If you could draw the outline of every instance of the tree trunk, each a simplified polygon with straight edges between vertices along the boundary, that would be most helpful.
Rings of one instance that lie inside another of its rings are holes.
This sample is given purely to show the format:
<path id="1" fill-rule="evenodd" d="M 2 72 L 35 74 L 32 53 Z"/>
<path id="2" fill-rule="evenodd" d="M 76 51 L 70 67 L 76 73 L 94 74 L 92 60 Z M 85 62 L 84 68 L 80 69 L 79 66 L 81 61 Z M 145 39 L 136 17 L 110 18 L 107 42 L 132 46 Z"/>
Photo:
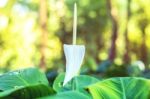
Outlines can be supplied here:
<path id="1" fill-rule="evenodd" d="M 41 69 L 46 70 L 46 66 L 45 59 L 46 54 L 47 42 L 48 38 L 47 23 L 47 18 L 48 20 L 47 13 L 47 0 L 40 0 L 39 4 L 40 2 L 39 6 L 40 4 L 39 12 L 40 16 L 39 14 L 40 22 L 41 34 L 41 38 L 40 53 L 41 53 L 40 66 Z"/>
<path id="2" fill-rule="evenodd" d="M 144 29 L 146 28 L 143 28 L 142 31 L 142 39 L 141 50 L 140 48 L 141 52 L 140 50 L 141 54 L 141 59 L 146 65 L 147 63 L 147 56 L 148 58 L 147 54 L 148 56 L 147 50 L 146 43 L 145 45 L 146 39 L 146 37 Z"/>
<path id="3" fill-rule="evenodd" d="M 147 54 L 148 56 L 147 47 L 145 43 L 146 41 L 146 37 L 145 28 L 147 27 L 148 23 L 148 19 L 145 17 L 144 17 L 140 19 L 138 25 L 139 23 L 139 26 L 142 32 L 142 42 L 140 46 L 140 55 L 141 53 L 140 57 L 143 62 L 147 65 L 147 59 L 148 58 Z"/>
<path id="4" fill-rule="evenodd" d="M 129 50 L 129 45 L 128 32 L 128 22 L 130 18 L 131 14 L 130 7 L 131 0 L 128 0 L 127 7 L 127 14 L 126 27 L 124 35 L 125 39 L 125 51 L 123 59 L 124 57 L 124 63 L 128 64 L 129 62 L 130 64 Z"/>
<path id="5" fill-rule="evenodd" d="M 111 61 L 113 61 L 116 56 L 116 43 L 115 45 L 117 37 L 118 33 L 117 34 L 118 30 L 118 27 L 116 17 L 113 12 L 114 9 L 112 7 L 111 1 L 112 2 L 111 0 L 107 0 L 108 14 L 111 20 L 112 24 L 112 34 L 111 41 L 111 45 L 109 53 L 109 58 L 107 58 Z"/>

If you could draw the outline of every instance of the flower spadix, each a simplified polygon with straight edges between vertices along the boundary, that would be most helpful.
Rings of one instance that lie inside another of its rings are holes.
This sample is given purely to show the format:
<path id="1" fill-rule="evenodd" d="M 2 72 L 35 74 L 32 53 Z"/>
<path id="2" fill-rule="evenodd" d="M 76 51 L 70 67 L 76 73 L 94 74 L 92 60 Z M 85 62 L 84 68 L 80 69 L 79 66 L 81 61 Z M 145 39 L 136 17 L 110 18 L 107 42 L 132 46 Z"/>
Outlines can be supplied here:
<path id="1" fill-rule="evenodd" d="M 66 69 L 65 78 L 63 84 L 63 86 L 68 82 L 75 76 L 78 75 L 81 65 L 82 64 L 85 52 L 85 46 L 83 45 L 70 45 L 64 44 L 64 51 L 66 59 Z"/>

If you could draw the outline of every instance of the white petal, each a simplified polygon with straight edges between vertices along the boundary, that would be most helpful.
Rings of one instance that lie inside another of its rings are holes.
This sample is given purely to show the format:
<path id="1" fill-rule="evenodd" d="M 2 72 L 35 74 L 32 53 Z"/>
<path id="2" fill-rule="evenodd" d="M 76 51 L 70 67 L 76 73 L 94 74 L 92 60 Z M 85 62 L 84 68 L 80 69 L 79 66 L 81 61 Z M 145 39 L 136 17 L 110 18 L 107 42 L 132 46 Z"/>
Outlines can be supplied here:
<path id="1" fill-rule="evenodd" d="M 63 86 L 75 76 L 77 75 L 79 71 L 84 57 L 85 51 L 85 46 L 83 45 L 68 45 L 64 44 L 64 51 L 66 59 L 66 72 L 64 81 Z"/>

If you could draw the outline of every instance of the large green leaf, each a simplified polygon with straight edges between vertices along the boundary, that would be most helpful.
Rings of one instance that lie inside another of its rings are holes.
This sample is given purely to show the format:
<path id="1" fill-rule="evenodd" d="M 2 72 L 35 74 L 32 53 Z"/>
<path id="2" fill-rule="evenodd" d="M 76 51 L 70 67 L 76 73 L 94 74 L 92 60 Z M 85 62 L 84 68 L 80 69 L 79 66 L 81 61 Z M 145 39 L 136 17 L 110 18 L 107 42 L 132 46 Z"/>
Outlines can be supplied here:
<path id="1" fill-rule="evenodd" d="M 38 69 L 34 68 L 29 68 L 27 69 L 19 70 L 11 72 L 6 73 L 0 76 L 0 90 L 3 91 L 11 89 L 18 87 L 22 87 L 32 85 L 39 84 L 43 84 L 48 85 L 48 80 L 47 80 L 45 75 L 43 74 L 45 73 L 40 72 Z"/>
<path id="2" fill-rule="evenodd" d="M 57 94 L 54 95 L 41 98 L 37 98 L 40 99 L 91 99 L 91 98 L 82 93 L 81 93 L 77 91 L 64 91 L 66 92 L 61 92 Z"/>
<path id="3" fill-rule="evenodd" d="M 132 77 L 119 77 L 121 78 L 117 77 L 119 78 L 113 78 L 106 80 L 101 81 L 95 84 L 89 86 L 88 89 L 89 91 L 92 95 L 93 99 L 150 99 L 150 81 L 148 79 Z"/>
<path id="4" fill-rule="evenodd" d="M 51 94 L 55 93 L 54 92 L 54 90 L 48 86 L 48 82 L 45 75 L 37 69 L 35 68 L 27 68 L 29 69 L 20 70 L 7 73 L 4 74 L 0 76 L 0 99 L 33 99 L 40 96 L 45 96 Z"/>
<path id="5" fill-rule="evenodd" d="M 0 93 L 0 99 L 34 99 L 38 97 L 45 96 L 52 94 L 53 94 L 55 93 L 53 89 L 48 87 L 48 86 L 41 84 L 37 84 L 39 85 L 35 85 L 24 87 L 20 87 L 8 90 L 1 92 Z"/>
<path id="6" fill-rule="evenodd" d="M 74 83 L 76 84 L 76 89 L 81 89 L 86 88 L 86 87 L 99 81 L 99 80 L 93 77 L 85 75 L 78 75 L 80 76 L 76 76 L 74 79 Z M 65 91 L 72 90 L 72 81 L 71 81 L 67 84 L 64 86 L 62 86 L 64 80 L 64 76 L 66 75 L 63 74 L 62 74 L 58 75 L 58 76 L 55 80 L 53 85 L 53 89 L 57 92 Z"/>

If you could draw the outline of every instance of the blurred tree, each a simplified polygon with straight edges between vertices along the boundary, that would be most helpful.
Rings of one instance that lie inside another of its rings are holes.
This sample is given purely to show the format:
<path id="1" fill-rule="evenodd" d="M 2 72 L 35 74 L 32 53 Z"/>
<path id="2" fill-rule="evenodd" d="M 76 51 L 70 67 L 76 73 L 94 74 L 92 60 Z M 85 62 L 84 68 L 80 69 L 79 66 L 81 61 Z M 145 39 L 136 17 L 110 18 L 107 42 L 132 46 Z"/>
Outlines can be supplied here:
<path id="1" fill-rule="evenodd" d="M 131 1 L 132 0 L 128 0 L 127 3 L 127 13 L 126 18 L 127 16 L 126 21 L 126 28 L 124 33 L 125 41 L 125 51 L 123 59 L 124 57 L 124 63 L 126 64 L 130 63 L 131 59 L 130 60 L 129 50 L 130 44 L 129 46 L 128 32 L 128 24 L 130 19 L 131 13 L 130 9 Z"/>
<path id="2" fill-rule="evenodd" d="M 39 17 L 40 21 L 41 35 L 41 39 L 40 50 L 41 56 L 40 63 L 40 67 L 45 70 L 46 70 L 46 61 L 45 63 L 46 60 L 45 59 L 47 46 L 48 40 L 48 34 L 47 27 L 48 15 L 47 0 L 40 0 L 39 5 L 40 6 L 39 9 Z"/>
<path id="3" fill-rule="evenodd" d="M 140 56 L 142 58 L 140 58 L 146 65 L 147 63 L 147 56 L 148 52 L 147 51 L 147 47 L 145 43 L 146 41 L 146 36 L 145 29 L 148 24 L 148 20 L 144 17 L 145 18 L 141 18 L 140 17 L 139 22 L 138 24 L 140 29 L 141 29 L 142 35 L 142 41 L 140 47 L 141 47 L 140 50 L 141 51 Z M 141 10 L 142 10 L 142 9 L 141 8 Z"/>
<path id="4" fill-rule="evenodd" d="M 76 1 L 78 8 L 78 23 L 77 44 L 84 44 L 86 47 L 86 54 L 83 68 L 81 69 L 95 71 L 98 64 L 103 63 L 103 66 L 110 65 L 114 62 L 114 69 L 120 69 L 116 66 L 123 66 L 125 67 L 124 63 L 131 63 L 136 60 L 142 60 L 148 68 L 150 61 L 150 15 L 149 11 L 150 7 L 150 0 L 128 0 L 124 1 L 120 0 L 59 0 L 1 0 L 0 3 L 0 71 L 5 70 L 16 69 L 33 66 L 39 66 L 46 69 L 57 68 L 55 69 L 63 70 L 65 66 L 65 60 L 63 52 L 63 43 L 72 44 L 72 36 L 73 6 Z"/>
<path id="5" fill-rule="evenodd" d="M 114 9 L 112 6 L 112 1 L 111 0 L 107 0 L 108 14 L 111 20 L 112 24 L 112 32 L 111 41 L 111 45 L 109 54 L 109 58 L 107 58 L 111 61 L 113 61 L 115 59 L 116 55 L 116 42 L 118 34 L 118 26 L 117 19 L 116 15 L 117 17 L 116 13 L 117 11 L 116 10 L 118 9 Z"/>

